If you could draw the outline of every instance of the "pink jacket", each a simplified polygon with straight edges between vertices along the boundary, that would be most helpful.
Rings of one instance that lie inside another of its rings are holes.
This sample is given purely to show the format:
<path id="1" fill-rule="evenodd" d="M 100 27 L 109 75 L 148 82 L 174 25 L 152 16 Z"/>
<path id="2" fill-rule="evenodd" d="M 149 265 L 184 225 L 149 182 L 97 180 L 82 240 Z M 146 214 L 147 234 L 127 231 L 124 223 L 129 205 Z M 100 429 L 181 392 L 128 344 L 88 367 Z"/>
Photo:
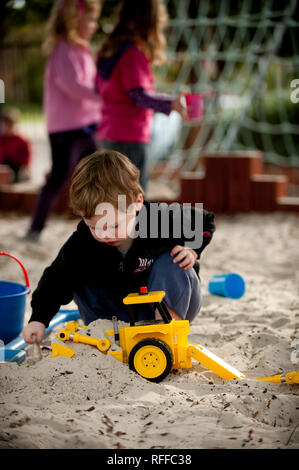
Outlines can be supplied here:
<path id="1" fill-rule="evenodd" d="M 75 45 L 65 40 L 60 40 L 48 59 L 45 75 L 44 94 L 44 106 L 48 132 L 52 133 L 78 129 L 94 123 L 98 123 L 100 119 L 100 97 L 95 91 L 95 82 L 96 68 L 92 57 L 90 51 L 83 47 Z"/>
<path id="2" fill-rule="evenodd" d="M 152 124 L 154 111 L 150 109 L 135 106 L 132 102 L 129 96 L 129 91 L 136 88 L 142 88 L 148 92 L 152 93 L 155 89 L 155 82 L 150 63 L 142 51 L 133 45 L 125 50 L 125 51 L 117 62 L 108 78 L 104 79 L 98 69 L 96 81 L 98 90 L 102 98 L 101 113 L 101 119 L 98 131 L 98 135 L 99 139 L 104 140 L 128 142 L 150 142 Z"/>

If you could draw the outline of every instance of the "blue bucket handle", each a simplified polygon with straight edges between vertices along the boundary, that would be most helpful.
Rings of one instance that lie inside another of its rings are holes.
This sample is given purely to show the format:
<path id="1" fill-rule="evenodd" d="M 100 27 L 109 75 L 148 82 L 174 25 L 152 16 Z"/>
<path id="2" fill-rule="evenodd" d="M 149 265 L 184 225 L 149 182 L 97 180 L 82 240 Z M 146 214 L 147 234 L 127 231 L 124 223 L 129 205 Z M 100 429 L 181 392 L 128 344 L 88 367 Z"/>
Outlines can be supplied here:
<path id="1" fill-rule="evenodd" d="M 9 257 L 13 259 L 18 262 L 18 263 L 22 269 L 24 275 L 25 281 L 25 283 L 28 288 L 28 295 L 31 291 L 31 290 L 29 282 L 29 278 L 26 270 L 22 263 L 14 256 L 8 253 L 4 252 L 0 252 L 0 255 L 4 255 Z"/>

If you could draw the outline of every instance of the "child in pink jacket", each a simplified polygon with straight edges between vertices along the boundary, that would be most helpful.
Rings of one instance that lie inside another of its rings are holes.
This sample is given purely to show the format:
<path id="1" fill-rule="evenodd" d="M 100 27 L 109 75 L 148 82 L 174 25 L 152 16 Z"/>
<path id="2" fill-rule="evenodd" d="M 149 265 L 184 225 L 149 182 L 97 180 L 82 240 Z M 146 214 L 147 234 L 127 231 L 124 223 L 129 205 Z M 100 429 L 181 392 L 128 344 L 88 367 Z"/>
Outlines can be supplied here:
<path id="1" fill-rule="evenodd" d="M 56 199 L 79 160 L 92 153 L 96 150 L 95 132 L 100 118 L 99 114 L 100 98 L 94 89 L 95 85 L 96 67 L 90 51 L 90 41 L 98 26 L 97 22 L 100 11 L 100 5 L 98 0 L 57 0 L 54 4 L 48 24 L 48 35 L 44 45 L 45 52 L 49 55 L 45 75 L 44 98 L 44 105 L 51 149 L 52 167 L 47 180 L 39 195 L 29 230 L 25 238 L 30 241 L 37 241 Z"/>

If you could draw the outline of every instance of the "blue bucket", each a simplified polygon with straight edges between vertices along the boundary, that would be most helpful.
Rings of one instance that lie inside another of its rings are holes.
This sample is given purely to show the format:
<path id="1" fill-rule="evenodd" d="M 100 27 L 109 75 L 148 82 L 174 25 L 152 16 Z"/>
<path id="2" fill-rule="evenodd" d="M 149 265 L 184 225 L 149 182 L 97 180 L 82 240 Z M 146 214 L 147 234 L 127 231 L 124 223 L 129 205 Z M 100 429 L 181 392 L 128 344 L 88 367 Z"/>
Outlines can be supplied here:
<path id="1" fill-rule="evenodd" d="M 239 299 L 244 295 L 245 289 L 245 283 L 243 279 L 239 274 L 235 273 L 227 273 L 229 274 L 216 275 L 211 278 L 209 282 L 209 292 L 214 295 L 224 296 L 230 298 L 235 299 Z"/>
<path id="2" fill-rule="evenodd" d="M 10 257 L 17 261 L 22 268 L 24 274 L 26 285 L 23 285 L 15 282 L 7 281 L 0 281 L 0 339 L 6 344 L 18 336 L 23 331 L 26 307 L 26 297 L 30 290 L 29 282 L 27 273 L 24 267 L 16 257 L 4 252 L 0 252 L 0 255 L 5 255 Z"/>

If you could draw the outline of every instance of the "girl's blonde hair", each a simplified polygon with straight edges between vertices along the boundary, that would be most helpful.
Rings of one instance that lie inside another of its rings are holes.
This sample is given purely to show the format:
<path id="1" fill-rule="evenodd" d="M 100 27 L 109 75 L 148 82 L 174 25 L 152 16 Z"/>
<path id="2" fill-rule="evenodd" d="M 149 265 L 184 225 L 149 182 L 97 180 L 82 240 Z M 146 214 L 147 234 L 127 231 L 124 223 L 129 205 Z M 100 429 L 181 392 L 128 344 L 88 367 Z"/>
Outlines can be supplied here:
<path id="1" fill-rule="evenodd" d="M 132 163 L 128 157 L 116 151 L 110 150 L 97 151 L 81 160 L 77 165 L 72 175 L 69 194 L 69 198 L 70 206 L 74 214 L 89 218 L 94 216 L 97 205 L 104 202 L 112 204 L 116 209 L 118 206 L 118 195 L 125 195 L 127 207 L 136 201 L 140 193 L 144 196 L 139 180 L 140 173 L 136 166 Z"/>
<path id="2" fill-rule="evenodd" d="M 165 63 L 166 59 L 165 51 L 166 47 L 166 39 L 164 33 L 164 29 L 168 19 L 167 9 L 161 0 L 122 0 L 118 14 L 118 18 L 114 29 L 105 39 L 102 44 L 100 55 L 106 58 L 112 56 L 118 49 L 123 41 L 128 40 L 138 44 L 142 41 L 142 48 L 151 63 L 158 65 Z"/>
<path id="3" fill-rule="evenodd" d="M 42 46 L 43 52 L 48 55 L 52 52 L 59 38 L 64 38 L 76 44 L 87 47 L 88 45 L 85 40 L 78 35 L 77 30 L 78 21 L 82 12 L 87 12 L 100 11 L 101 7 L 100 0 L 56 0 L 52 8 L 49 19 L 46 26 L 46 38 Z"/>

